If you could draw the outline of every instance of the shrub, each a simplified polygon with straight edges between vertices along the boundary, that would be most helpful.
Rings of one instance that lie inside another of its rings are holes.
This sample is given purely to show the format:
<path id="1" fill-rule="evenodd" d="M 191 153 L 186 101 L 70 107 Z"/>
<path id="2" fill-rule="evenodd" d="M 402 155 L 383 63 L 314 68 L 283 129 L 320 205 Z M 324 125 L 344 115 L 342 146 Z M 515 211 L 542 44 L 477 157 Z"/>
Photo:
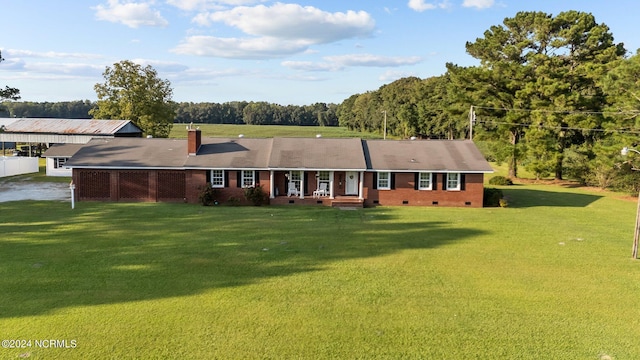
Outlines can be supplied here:
<path id="1" fill-rule="evenodd" d="M 256 206 L 259 206 L 267 202 L 267 195 L 261 186 L 256 186 L 254 187 L 249 187 L 245 188 L 244 193 L 245 198 L 250 201 Z"/>
<path id="2" fill-rule="evenodd" d="M 494 188 L 484 188 L 484 196 L 483 207 L 506 207 L 506 200 L 503 199 L 503 194 L 502 190 Z M 504 201 L 504 206 L 502 205 Z"/>
<path id="3" fill-rule="evenodd" d="M 610 163 L 606 166 L 600 161 L 593 161 L 584 153 L 586 152 L 572 147 L 565 150 L 562 166 L 563 166 L 563 175 L 570 179 L 574 179 L 582 185 L 586 185 L 591 182 L 604 189 L 610 186 L 610 182 L 615 176 L 612 171 L 614 166 Z M 607 162 L 611 161 L 612 156 L 605 156 Z"/>
<path id="4" fill-rule="evenodd" d="M 198 188 L 199 192 L 198 198 L 203 206 L 208 206 L 218 204 L 219 190 L 211 187 L 210 182 L 205 185 Z"/>
<path id="5" fill-rule="evenodd" d="M 513 185 L 513 184 L 512 180 L 506 177 L 502 176 L 495 176 L 489 180 L 489 184 L 494 185 Z"/>

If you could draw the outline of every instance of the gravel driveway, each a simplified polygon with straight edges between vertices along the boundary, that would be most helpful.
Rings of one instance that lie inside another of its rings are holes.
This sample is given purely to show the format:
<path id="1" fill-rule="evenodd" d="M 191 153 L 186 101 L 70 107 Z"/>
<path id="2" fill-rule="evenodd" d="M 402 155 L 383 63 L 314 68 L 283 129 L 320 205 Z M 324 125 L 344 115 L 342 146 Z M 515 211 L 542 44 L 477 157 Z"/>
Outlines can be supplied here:
<path id="1" fill-rule="evenodd" d="M 49 200 L 70 201 L 71 195 L 68 183 L 49 182 L 15 181 L 3 181 L 0 177 L 0 202 L 27 200 Z"/>

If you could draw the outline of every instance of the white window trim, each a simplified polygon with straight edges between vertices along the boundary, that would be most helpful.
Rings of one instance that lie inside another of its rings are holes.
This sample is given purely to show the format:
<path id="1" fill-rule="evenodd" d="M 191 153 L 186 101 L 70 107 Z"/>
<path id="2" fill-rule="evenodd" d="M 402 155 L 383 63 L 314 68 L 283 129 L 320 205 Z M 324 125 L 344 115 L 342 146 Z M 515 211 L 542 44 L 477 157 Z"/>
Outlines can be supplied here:
<path id="1" fill-rule="evenodd" d="M 460 191 L 461 189 L 461 174 L 459 173 L 447 173 L 447 183 L 446 181 L 447 187 L 446 191 Z M 457 177 L 456 186 L 451 186 L 450 175 L 457 175 Z"/>
<path id="2" fill-rule="evenodd" d="M 54 157 L 54 168 L 56 169 L 65 168 L 66 161 L 70 158 L 68 157 Z"/>
<path id="3" fill-rule="evenodd" d="M 226 186 L 225 181 L 225 171 L 223 170 L 211 170 L 211 174 L 210 183 L 212 188 L 223 188 Z M 220 175 L 221 180 L 221 184 L 214 184 L 214 173 L 216 171 L 220 171 L 221 173 L 221 177 Z"/>
<path id="4" fill-rule="evenodd" d="M 433 188 L 433 173 L 429 172 L 420 172 L 418 178 L 418 189 L 421 190 L 432 190 Z M 424 174 L 426 174 L 429 176 L 428 179 L 428 186 L 426 187 L 421 186 L 423 173 Z"/>
<path id="5" fill-rule="evenodd" d="M 378 172 L 377 175 L 377 189 L 380 190 L 391 190 L 391 172 Z M 381 174 L 386 174 L 387 178 L 383 180 L 388 184 L 386 186 L 382 186 L 381 183 Z"/>
<path id="6" fill-rule="evenodd" d="M 289 182 L 293 182 L 295 185 L 297 190 L 301 192 L 303 191 L 303 186 L 302 182 L 303 176 L 303 172 L 299 170 L 291 170 L 289 173 Z M 297 179 L 294 179 L 294 175 L 296 175 Z"/>
<path id="7" fill-rule="evenodd" d="M 255 178 L 255 172 L 252 170 L 242 170 L 241 173 L 241 180 L 242 188 L 245 188 L 254 187 L 256 183 Z M 251 184 L 247 184 L 247 180 L 248 180 L 251 179 Z"/>
<path id="8" fill-rule="evenodd" d="M 327 185 L 327 190 L 329 189 L 330 181 L 331 176 L 330 171 L 318 171 L 317 184 L 317 188 L 321 187 L 320 186 L 320 183 L 326 183 Z M 321 176 L 321 174 L 323 174 L 327 176 L 325 177 Z"/>

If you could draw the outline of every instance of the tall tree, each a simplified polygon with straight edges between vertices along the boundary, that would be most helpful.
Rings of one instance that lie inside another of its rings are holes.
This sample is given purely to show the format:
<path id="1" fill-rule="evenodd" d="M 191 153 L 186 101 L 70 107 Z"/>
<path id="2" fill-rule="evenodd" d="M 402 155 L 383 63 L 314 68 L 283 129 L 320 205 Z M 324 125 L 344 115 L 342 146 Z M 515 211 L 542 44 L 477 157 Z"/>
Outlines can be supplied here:
<path id="1" fill-rule="evenodd" d="M 10 86 L 5 86 L 4 90 L 0 88 L 0 101 L 7 100 L 16 100 L 20 99 L 19 93 L 19 89 L 8 87 Z M 0 51 L 0 62 L 4 61 L 4 57 L 3 59 Z"/>
<path id="2" fill-rule="evenodd" d="M 115 64 L 111 67 L 107 67 L 103 74 L 105 82 L 94 85 L 98 100 L 96 108 L 89 112 L 94 118 L 131 120 L 135 124 L 142 129 L 145 134 L 155 137 L 168 137 L 176 115 L 176 106 L 172 99 L 172 89 L 169 81 L 158 78 L 157 72 L 149 65 L 143 67 L 130 61 L 126 60 Z"/>
<path id="3" fill-rule="evenodd" d="M 550 155 L 554 159 L 552 171 L 557 179 L 561 179 L 564 150 L 573 145 L 578 145 L 591 140 L 595 133 L 592 129 L 601 129 L 603 117 L 597 115 L 604 104 L 604 95 L 597 81 L 610 63 L 621 58 L 625 51 L 622 44 L 615 44 L 607 26 L 596 23 L 592 14 L 575 11 L 561 12 L 556 17 L 542 12 L 520 12 L 513 18 L 504 19 L 503 26 L 493 26 L 474 42 L 466 44 L 467 52 L 481 61 L 481 66 L 472 73 L 467 72 L 465 80 L 470 81 L 477 98 L 493 104 L 501 103 L 505 112 L 500 129 L 511 132 L 513 149 L 528 127 L 534 125 L 548 129 L 544 132 L 533 133 L 532 146 L 544 146 L 546 152 L 550 151 L 548 141 L 542 141 L 541 136 L 551 137 L 555 144 Z M 516 175 L 514 161 L 510 165 L 510 174 Z M 534 110 L 527 113 L 518 112 L 513 109 Z M 528 152 L 534 155 L 540 151 Z"/>
<path id="4" fill-rule="evenodd" d="M 623 130 L 629 132 L 634 132 L 640 130 L 640 49 L 634 56 L 617 62 L 605 76 L 603 82 L 603 86 L 607 94 L 610 105 L 608 114 L 614 118 L 615 122 L 615 129 Z M 632 135 L 637 137 L 637 134 Z"/>
<path id="5" fill-rule="evenodd" d="M 447 64 L 448 71 L 451 81 L 451 95 L 457 104 L 482 104 L 482 107 L 475 107 L 481 128 L 488 130 L 475 135 L 474 139 L 483 140 L 490 140 L 500 146 L 494 152 L 498 161 L 508 163 L 508 177 L 517 178 L 518 163 L 523 155 L 521 140 L 524 136 L 524 131 L 529 121 L 527 113 L 519 111 L 506 111 L 510 109 L 528 108 L 528 98 L 520 96 L 520 92 L 529 75 L 521 64 L 515 63 L 504 63 L 491 67 L 484 66 L 463 68 L 452 64 Z"/>
<path id="6" fill-rule="evenodd" d="M 459 94 L 461 89 L 457 86 L 453 85 L 450 74 L 448 73 L 440 76 L 428 78 L 420 82 L 415 89 L 416 93 L 423 94 L 417 99 L 418 117 L 418 126 L 419 134 L 431 138 L 450 139 L 448 140 L 467 138 L 469 130 L 468 113 L 468 108 L 469 101 L 460 101 Z"/>

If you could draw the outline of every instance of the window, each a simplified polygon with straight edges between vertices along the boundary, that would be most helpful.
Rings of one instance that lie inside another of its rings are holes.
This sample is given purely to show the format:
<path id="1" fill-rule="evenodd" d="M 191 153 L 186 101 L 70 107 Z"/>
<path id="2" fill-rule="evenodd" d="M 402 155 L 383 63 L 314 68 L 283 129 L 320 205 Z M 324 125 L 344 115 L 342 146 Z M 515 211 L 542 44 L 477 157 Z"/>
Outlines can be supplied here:
<path id="1" fill-rule="evenodd" d="M 377 178 L 377 188 L 383 190 L 387 190 L 391 189 L 390 178 L 390 172 L 379 172 Z"/>
<path id="2" fill-rule="evenodd" d="M 54 168 L 56 169 L 63 168 L 68 158 L 64 157 L 60 157 L 62 158 L 54 158 Z"/>
<path id="3" fill-rule="evenodd" d="M 421 190 L 432 190 L 432 173 L 422 172 L 420 173 L 419 174 L 418 185 L 418 189 Z"/>
<path id="4" fill-rule="evenodd" d="M 451 190 L 453 191 L 460 190 L 460 174 L 458 173 L 448 173 L 447 176 L 447 190 Z"/>
<path id="5" fill-rule="evenodd" d="M 301 191 L 301 187 L 302 179 L 301 171 L 292 171 L 290 172 L 289 181 L 292 182 L 293 182 L 298 190 Z"/>
<path id="6" fill-rule="evenodd" d="M 319 188 L 321 183 L 326 183 L 327 185 L 327 189 L 329 189 L 330 176 L 330 172 L 328 171 L 319 171 L 318 174 L 318 188 Z"/>
<path id="7" fill-rule="evenodd" d="M 224 170 L 212 170 L 211 173 L 211 179 L 210 184 L 211 182 L 211 187 L 216 188 L 222 188 L 225 186 L 224 175 Z"/>
<path id="8" fill-rule="evenodd" d="M 249 187 L 253 187 L 255 184 L 255 172 L 251 170 L 243 170 L 242 173 L 242 187 L 244 188 Z"/>
<path id="9" fill-rule="evenodd" d="M 330 172 L 328 171 L 319 171 L 319 175 L 318 178 L 320 182 L 329 182 L 330 178 Z"/>

